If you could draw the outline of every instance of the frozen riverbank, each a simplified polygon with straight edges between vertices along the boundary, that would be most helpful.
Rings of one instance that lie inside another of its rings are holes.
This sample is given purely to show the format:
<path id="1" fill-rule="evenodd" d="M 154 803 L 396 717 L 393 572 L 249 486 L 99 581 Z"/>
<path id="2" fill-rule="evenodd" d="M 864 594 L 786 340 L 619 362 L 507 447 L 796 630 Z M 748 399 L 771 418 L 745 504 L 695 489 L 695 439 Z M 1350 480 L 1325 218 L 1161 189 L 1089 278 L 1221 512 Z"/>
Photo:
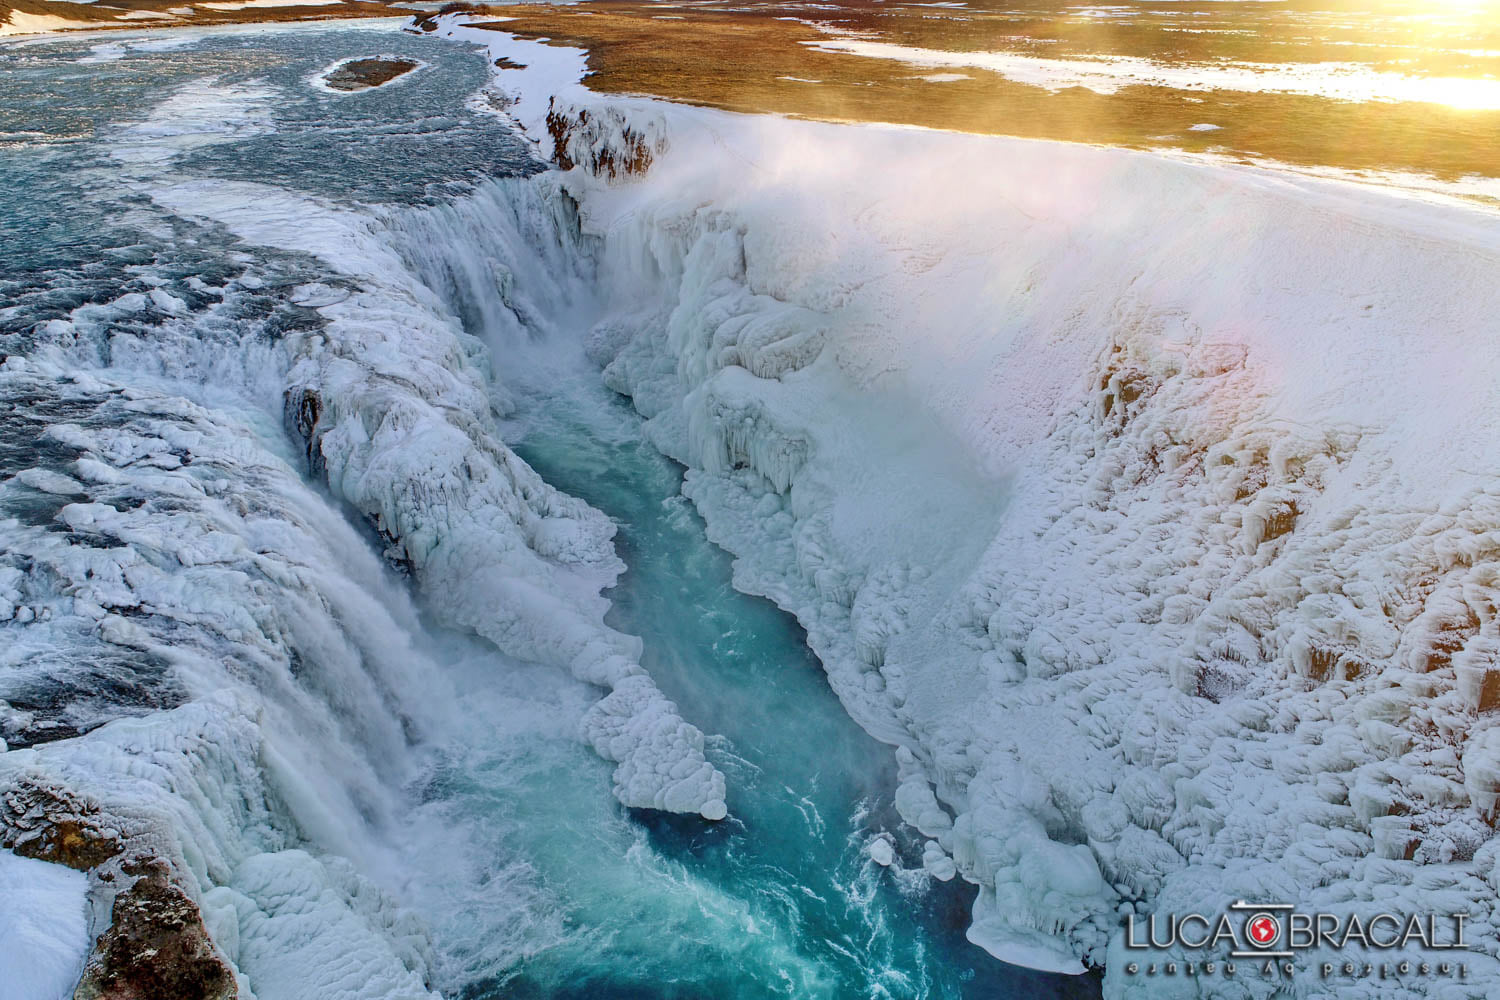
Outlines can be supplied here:
<path id="1" fill-rule="evenodd" d="M 901 751 L 903 814 L 981 888 L 970 935 L 1002 958 L 1061 969 L 1103 963 L 1119 945 L 1122 912 L 1217 912 L 1241 897 L 1343 911 L 1466 912 L 1481 948 L 1492 947 L 1494 757 L 1490 734 L 1496 451 L 1495 279 L 1500 253 L 1492 215 L 1258 171 L 1203 166 L 1121 151 L 870 127 L 850 128 L 596 98 L 576 86 L 578 54 L 463 28 L 460 33 L 529 68 L 496 74 L 546 154 L 559 141 L 585 230 L 602 238 L 601 272 L 613 313 L 590 337 L 608 384 L 632 396 L 657 446 L 690 466 L 687 487 L 715 539 L 737 554 L 736 584 L 796 613 L 851 715 Z M 1417 994 L 1465 987 L 1412 974 L 1399 987 Z M 1116 952 L 1108 987 L 1120 995 L 1149 985 L 1122 977 Z M 1495 977 L 1493 955 L 1473 954 L 1471 976 Z M 1336 986 L 1352 996 L 1392 987 L 1353 980 Z M 1251 996 L 1279 988 L 1268 979 L 1243 983 Z M 643 178 L 618 169 L 648 159 Z"/>

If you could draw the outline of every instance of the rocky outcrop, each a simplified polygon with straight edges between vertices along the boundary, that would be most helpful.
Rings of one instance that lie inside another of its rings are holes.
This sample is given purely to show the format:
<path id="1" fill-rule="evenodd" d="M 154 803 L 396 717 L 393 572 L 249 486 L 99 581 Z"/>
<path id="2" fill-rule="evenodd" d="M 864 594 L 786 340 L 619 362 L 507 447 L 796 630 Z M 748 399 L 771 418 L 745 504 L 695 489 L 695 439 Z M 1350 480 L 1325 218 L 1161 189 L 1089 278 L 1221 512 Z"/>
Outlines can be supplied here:
<path id="1" fill-rule="evenodd" d="M 168 866 L 160 860 L 152 859 L 122 865 L 123 875 L 136 877 L 135 883 L 115 897 L 110 928 L 96 940 L 73 1000 L 229 1000 L 239 995 L 234 974 L 215 949 L 204 926 L 198 906 L 171 880 Z"/>
<path id="2" fill-rule="evenodd" d="M 28 782 L 18 782 L 0 798 L 0 847 L 11 849 L 17 855 L 58 864 L 80 871 L 87 871 L 100 867 L 121 853 L 121 843 L 95 820 L 99 811 L 89 803 L 71 800 L 58 791 Z"/>
<path id="3" fill-rule="evenodd" d="M 661 130 L 648 121 L 643 127 L 629 121 L 623 113 L 614 108 L 590 109 L 560 105 L 553 99 L 546 117 L 546 128 L 553 141 L 555 163 L 565 171 L 579 165 L 592 175 L 612 181 L 646 174 L 656 156 L 665 151 L 666 142 Z"/>

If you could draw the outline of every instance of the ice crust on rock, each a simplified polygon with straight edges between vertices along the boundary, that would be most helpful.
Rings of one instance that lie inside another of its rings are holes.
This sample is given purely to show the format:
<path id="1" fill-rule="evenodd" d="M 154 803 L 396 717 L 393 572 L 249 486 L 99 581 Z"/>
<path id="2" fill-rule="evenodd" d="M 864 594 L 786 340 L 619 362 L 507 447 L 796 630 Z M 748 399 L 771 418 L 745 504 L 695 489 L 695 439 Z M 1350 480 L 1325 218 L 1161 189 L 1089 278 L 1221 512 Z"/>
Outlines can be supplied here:
<path id="1" fill-rule="evenodd" d="M 1059 971 L 1106 964 L 1109 996 L 1137 995 L 1150 986 L 1119 974 L 1121 912 L 1217 912 L 1238 898 L 1290 900 L 1304 909 L 1468 913 L 1470 983 L 1411 978 L 1391 988 L 1434 997 L 1496 983 L 1492 818 L 1500 789 L 1495 655 L 1500 494 L 1486 471 L 1496 464 L 1500 241 L 1490 214 L 1325 182 L 1105 148 L 742 116 L 588 93 L 511 69 L 498 85 L 587 129 L 553 129 L 565 142 L 620 143 L 628 123 L 664 139 L 643 179 L 602 175 L 570 144 L 565 185 L 594 236 L 609 315 L 588 337 L 608 385 L 633 397 L 655 444 L 690 467 L 684 490 L 706 518 L 710 537 L 736 554 L 735 585 L 795 612 L 850 714 L 898 751 L 902 816 L 979 891 L 971 937 L 1002 958 Z M 530 44 L 458 26 L 498 57 Z M 1329 988 L 1358 997 L 1386 987 L 1357 981 Z M 1244 982 L 1245 996 L 1267 996 L 1276 984 Z"/>

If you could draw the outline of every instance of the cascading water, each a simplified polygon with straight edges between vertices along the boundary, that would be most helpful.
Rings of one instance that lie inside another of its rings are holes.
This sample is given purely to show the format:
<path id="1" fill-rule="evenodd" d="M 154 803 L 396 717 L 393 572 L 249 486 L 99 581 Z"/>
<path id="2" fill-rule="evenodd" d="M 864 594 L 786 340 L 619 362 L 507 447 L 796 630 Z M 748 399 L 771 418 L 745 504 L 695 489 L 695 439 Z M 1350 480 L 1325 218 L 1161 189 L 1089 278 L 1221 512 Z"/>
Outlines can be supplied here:
<path id="1" fill-rule="evenodd" d="M 962 939 L 968 892 L 929 879 L 893 815 L 891 755 L 847 719 L 789 617 L 731 588 L 729 565 L 680 493 L 680 471 L 643 442 L 637 419 L 583 356 L 582 335 L 607 307 L 590 288 L 590 252 L 561 196 L 502 123 L 476 106 L 486 69 L 469 51 L 364 25 L 187 35 L 167 60 L 154 41 L 66 42 L 6 50 L 2 219 L 23 222 L 3 271 L 1 396 L 9 407 L 0 468 L 0 601 L 9 641 L 0 659 L 1 815 L 8 844 L 71 815 L 105 840 L 169 860 L 249 996 L 680 997 L 932 997 L 1088 994 L 1094 984 L 1000 967 Z M 307 85 L 318 68 L 373 47 L 426 62 L 418 83 L 343 97 Z M 709 773 L 726 775 L 729 818 L 717 825 L 620 804 L 701 791 Z M 680 754 L 700 783 L 652 784 L 637 772 L 660 753 Z M 83 96 L 74 75 L 80 58 L 113 84 Z M 884 869 L 868 857 L 874 837 L 891 837 L 902 860 Z M 68 115 L 26 96 L 59 91 L 79 97 Z M 111 891 L 94 873 L 95 932 L 103 928 Z M 660 738 L 632 734 L 643 712 Z"/>

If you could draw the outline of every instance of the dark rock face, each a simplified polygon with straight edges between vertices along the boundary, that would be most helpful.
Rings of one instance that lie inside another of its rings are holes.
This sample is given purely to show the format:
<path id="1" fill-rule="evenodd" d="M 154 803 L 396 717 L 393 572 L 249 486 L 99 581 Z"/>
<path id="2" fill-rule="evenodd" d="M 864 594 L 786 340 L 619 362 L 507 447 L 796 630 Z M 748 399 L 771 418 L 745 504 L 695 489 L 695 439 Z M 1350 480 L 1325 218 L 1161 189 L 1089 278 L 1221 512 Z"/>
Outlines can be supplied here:
<path id="1" fill-rule="evenodd" d="M 87 871 L 104 864 L 121 852 L 121 843 L 95 826 L 98 809 L 90 803 L 72 799 L 62 792 L 21 780 L 7 790 L 0 799 L 0 846 L 12 849 L 16 855 L 64 865 L 78 871 Z"/>
<path id="2" fill-rule="evenodd" d="M 96 942 L 73 1000 L 229 1000 L 238 996 L 236 978 L 215 949 L 202 922 L 200 911 L 186 893 L 171 881 L 166 863 L 153 859 L 123 865 L 124 874 L 138 877 L 132 886 L 115 897 L 111 926 Z"/>
<path id="3" fill-rule="evenodd" d="M 321 435 L 319 423 L 323 409 L 323 402 L 319 393 L 311 388 L 294 386 L 285 390 L 283 400 L 283 419 L 288 434 L 303 445 L 309 474 L 315 479 L 322 480 L 326 474 L 321 449 Z"/>

